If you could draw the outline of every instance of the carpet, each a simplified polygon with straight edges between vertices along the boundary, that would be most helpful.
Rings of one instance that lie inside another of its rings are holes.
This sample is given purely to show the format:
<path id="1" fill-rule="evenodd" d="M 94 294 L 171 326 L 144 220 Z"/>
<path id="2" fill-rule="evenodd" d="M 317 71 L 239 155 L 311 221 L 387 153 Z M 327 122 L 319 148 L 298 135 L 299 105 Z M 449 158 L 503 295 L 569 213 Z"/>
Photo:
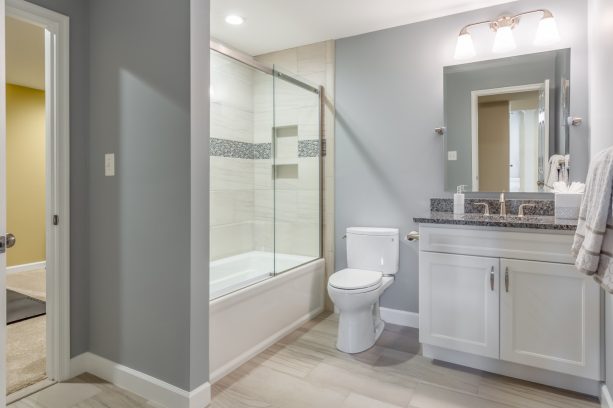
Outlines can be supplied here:
<path id="1" fill-rule="evenodd" d="M 8 325 L 36 317 L 46 314 L 46 302 L 28 296 L 21 293 L 10 290 L 7 289 L 7 323 Z"/>
<path id="2" fill-rule="evenodd" d="M 11 394 L 19 390 L 43 380 L 46 378 L 46 316 L 39 316 L 7 326 L 7 394 Z"/>

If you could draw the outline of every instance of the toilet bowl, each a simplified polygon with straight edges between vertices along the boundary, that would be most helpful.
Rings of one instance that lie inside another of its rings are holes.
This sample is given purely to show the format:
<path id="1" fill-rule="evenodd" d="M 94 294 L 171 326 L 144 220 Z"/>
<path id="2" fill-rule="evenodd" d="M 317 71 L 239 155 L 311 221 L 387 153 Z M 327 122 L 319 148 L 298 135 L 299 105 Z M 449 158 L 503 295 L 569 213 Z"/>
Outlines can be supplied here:
<path id="1" fill-rule="evenodd" d="M 383 292 L 394 282 L 394 275 L 398 269 L 399 238 L 397 229 L 385 228 L 359 228 L 353 227 L 347 229 L 347 246 L 348 268 L 339 271 L 330 276 L 327 288 L 330 297 L 339 313 L 339 322 L 337 342 L 337 348 L 341 351 L 348 353 L 357 353 L 365 351 L 374 345 L 384 329 L 384 322 L 380 319 L 379 304 L 379 299 Z"/>

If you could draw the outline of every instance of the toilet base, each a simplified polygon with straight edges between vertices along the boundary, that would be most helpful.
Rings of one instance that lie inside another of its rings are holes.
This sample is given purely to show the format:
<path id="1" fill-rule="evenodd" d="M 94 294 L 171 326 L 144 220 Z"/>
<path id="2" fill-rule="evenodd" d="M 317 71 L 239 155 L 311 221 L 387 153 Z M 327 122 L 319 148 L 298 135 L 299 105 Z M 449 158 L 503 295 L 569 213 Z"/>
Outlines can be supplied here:
<path id="1" fill-rule="evenodd" d="M 337 342 L 336 346 L 339 351 L 350 354 L 354 354 L 363 352 L 373 347 L 384 331 L 385 323 L 379 316 L 378 301 L 372 308 L 365 311 L 341 313 L 339 317 L 339 326 Z"/>

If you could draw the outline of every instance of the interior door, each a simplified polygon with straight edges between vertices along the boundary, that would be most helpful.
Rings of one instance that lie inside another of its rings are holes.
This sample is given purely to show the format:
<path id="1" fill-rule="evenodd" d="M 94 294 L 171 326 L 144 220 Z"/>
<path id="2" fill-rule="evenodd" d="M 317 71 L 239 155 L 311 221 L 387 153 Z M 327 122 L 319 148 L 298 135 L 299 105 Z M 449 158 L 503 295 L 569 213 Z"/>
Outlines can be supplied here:
<path id="1" fill-rule="evenodd" d="M 599 320 L 600 296 L 600 289 L 593 279 L 580 274 L 573 265 L 554 263 L 503 259 L 500 264 L 503 283 L 501 290 L 501 359 L 517 363 L 565 373 L 591 379 L 600 380 L 600 324 Z"/>
<path id="2" fill-rule="evenodd" d="M 419 253 L 419 291 L 420 295 L 419 334 L 421 343 L 494 358 L 499 358 L 499 258 L 492 258 L 424 252 Z"/>
<path id="3" fill-rule="evenodd" d="M 0 407 L 6 406 L 6 348 L 6 267 L 6 246 L 5 242 L 6 230 L 6 102 L 5 47 L 5 0 L 0 0 Z"/>

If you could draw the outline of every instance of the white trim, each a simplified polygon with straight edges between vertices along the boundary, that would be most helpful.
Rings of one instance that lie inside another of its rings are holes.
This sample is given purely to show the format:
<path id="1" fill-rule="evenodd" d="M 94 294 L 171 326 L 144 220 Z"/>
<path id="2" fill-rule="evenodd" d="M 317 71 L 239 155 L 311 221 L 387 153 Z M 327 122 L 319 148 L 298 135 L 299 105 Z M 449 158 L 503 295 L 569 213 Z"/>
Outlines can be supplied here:
<path id="1" fill-rule="evenodd" d="M 12 274 L 37 270 L 44 269 L 46 268 L 46 261 L 40 261 L 42 262 L 37 262 L 25 264 L 11 266 L 6 268 L 7 275 Z"/>
<path id="2" fill-rule="evenodd" d="M 205 383 L 190 392 L 146 374 L 103 358 L 87 351 L 71 360 L 71 375 L 75 376 L 87 372 L 99 377 L 117 386 L 140 396 L 163 407 L 174 408 L 203 408 L 211 402 L 210 383 Z"/>
<path id="3" fill-rule="evenodd" d="M 69 17 L 22 0 L 6 0 L 7 15 L 45 28 L 45 69 L 47 120 L 47 217 L 47 306 L 48 310 L 47 339 L 48 343 L 47 368 L 49 379 L 61 381 L 70 378 L 70 273 L 69 266 L 70 254 L 69 163 L 70 159 L 69 136 Z M 51 220 L 54 214 L 59 215 L 60 223 L 57 227 L 51 224 Z"/>
<path id="4" fill-rule="evenodd" d="M 606 384 L 603 383 L 601 387 L 601 394 L 600 396 L 601 408 L 613 408 L 613 400 Z"/>
<path id="5" fill-rule="evenodd" d="M 422 352 L 423 356 L 430 359 L 443 361 L 488 372 L 558 388 L 569 390 L 597 397 L 601 391 L 601 385 L 600 381 L 575 376 L 567 374 L 505 361 L 487 357 L 425 344 L 422 344 Z"/>
<path id="6" fill-rule="evenodd" d="M 548 93 L 549 81 L 547 80 L 543 83 L 531 84 L 479 90 L 473 90 L 471 93 L 471 138 L 472 160 L 472 192 L 479 192 L 479 181 L 478 177 L 479 171 L 479 156 L 478 133 L 478 101 L 479 97 L 483 96 L 503 94 L 542 90 L 545 88 L 546 92 L 546 109 L 549 114 L 549 97 Z M 545 127 L 545 151 L 548 151 L 549 139 L 549 118 L 547 113 Z M 548 156 L 547 158 L 543 160 L 548 160 Z"/>
<path id="7" fill-rule="evenodd" d="M 6 91 L 5 68 L 5 0 L 0 0 L 0 234 L 6 234 L 6 209 L 5 205 L 6 197 L 6 135 Z M 0 366 L 7 367 L 4 363 L 6 354 L 6 284 L 5 280 L 6 268 L 6 254 L 0 254 L 0 286 L 0 327 L 0 356 L 2 356 L 3 362 Z M 6 369 L 1 369 L 0 374 L 0 407 L 5 407 L 6 403 Z"/>
<path id="8" fill-rule="evenodd" d="M 381 319 L 387 323 L 408 327 L 415 328 L 419 328 L 419 314 L 417 313 L 394 309 L 382 307 L 380 308 Z"/>
<path id="9" fill-rule="evenodd" d="M 274 344 L 284 337 L 291 333 L 308 321 L 319 315 L 324 310 L 324 306 L 321 306 L 303 316 L 290 325 L 280 330 L 230 361 L 211 373 L 209 380 L 211 384 L 213 384 L 237 368 Z M 275 277 L 277 280 L 279 277 Z"/>

